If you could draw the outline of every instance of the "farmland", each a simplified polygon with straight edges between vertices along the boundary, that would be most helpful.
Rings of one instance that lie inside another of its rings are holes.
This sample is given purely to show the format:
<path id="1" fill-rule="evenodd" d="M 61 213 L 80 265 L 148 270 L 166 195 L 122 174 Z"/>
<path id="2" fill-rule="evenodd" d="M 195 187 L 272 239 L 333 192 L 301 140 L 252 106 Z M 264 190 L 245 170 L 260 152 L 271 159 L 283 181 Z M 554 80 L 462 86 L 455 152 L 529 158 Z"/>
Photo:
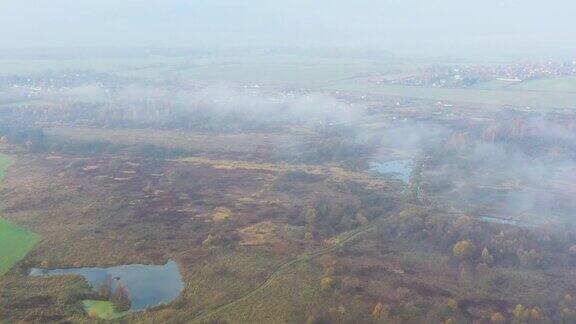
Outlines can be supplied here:
<path id="1" fill-rule="evenodd" d="M 250 55 L 221 54 L 213 56 L 200 55 L 171 57 L 155 55 L 129 59 L 107 58 L 78 58 L 34 60 L 18 61 L 7 59 L 0 59 L 1 72 L 6 75 L 38 73 L 53 73 L 57 71 L 81 71 L 83 66 L 90 66 L 92 71 L 130 78 L 166 80 L 177 79 L 192 83 L 207 84 L 213 82 L 239 83 L 266 88 L 273 87 L 297 86 L 326 91 L 347 91 L 410 99 L 418 99 L 488 105 L 519 106 L 528 106 L 536 108 L 574 108 L 575 95 L 576 89 L 573 77 L 550 77 L 514 83 L 494 80 L 479 83 L 470 88 L 438 88 L 423 86 L 409 86 L 390 84 L 375 84 L 365 81 L 376 75 L 381 75 L 391 78 L 420 74 L 430 63 L 441 66 L 451 64 L 445 61 L 429 62 L 413 62 L 409 63 L 389 57 L 372 58 L 320 57 L 309 54 L 277 55 L 266 54 Z M 18 104 L 42 105 L 42 101 L 26 100 Z M 88 101 L 84 96 L 77 99 Z M 97 100 L 108 100 L 103 97 Z"/>
<path id="2" fill-rule="evenodd" d="M 498 106 L 515 106 L 541 108 L 575 108 L 576 94 L 573 87 L 568 80 L 556 83 L 552 81 L 533 81 L 513 86 L 504 87 L 500 84 L 493 84 L 479 85 L 475 88 L 470 89 L 454 88 L 434 88 L 413 86 L 391 85 L 374 85 L 356 84 L 348 82 L 344 83 L 335 83 L 325 88 L 327 89 L 358 92 L 392 97 L 418 99 Z M 544 82 L 549 83 L 550 87 L 539 88 Z M 535 84 L 534 88 L 529 84 Z M 542 89 L 535 92 L 534 89 Z"/>

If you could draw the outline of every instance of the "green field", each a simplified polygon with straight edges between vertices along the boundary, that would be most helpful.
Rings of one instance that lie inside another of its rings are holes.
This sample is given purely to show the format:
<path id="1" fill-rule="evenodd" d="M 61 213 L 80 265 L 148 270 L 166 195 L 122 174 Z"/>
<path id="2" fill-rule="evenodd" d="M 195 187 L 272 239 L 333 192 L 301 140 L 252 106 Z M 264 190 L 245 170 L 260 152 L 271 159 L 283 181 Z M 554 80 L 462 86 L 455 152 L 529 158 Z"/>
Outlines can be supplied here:
<path id="1" fill-rule="evenodd" d="M 534 108 L 576 108 L 576 92 L 542 91 L 526 90 L 508 87 L 497 89 L 452 88 L 439 88 L 412 86 L 378 84 L 367 84 L 348 82 L 338 82 L 322 88 L 326 90 L 340 90 L 373 94 L 386 96 L 430 100 L 496 105 L 527 106 Z"/>
<path id="2" fill-rule="evenodd" d="M 373 59 L 338 57 L 320 57 L 296 54 L 288 55 L 226 55 L 204 56 L 151 56 L 116 58 L 30 59 L 0 59 L 0 75 L 31 74 L 39 74 L 54 71 L 87 70 L 115 74 L 120 76 L 156 79 L 160 78 L 201 81 L 248 82 L 257 82 L 263 85 L 267 83 L 278 83 L 319 84 L 324 82 L 342 80 L 379 72 L 387 72 L 391 69 L 405 72 L 415 70 L 425 65 L 420 63 L 404 63 L 383 59 Z"/>
<path id="3" fill-rule="evenodd" d="M 523 82 L 513 82 L 497 80 L 486 81 L 478 83 L 472 86 L 471 89 L 492 90 L 522 91 L 545 92 L 555 92 L 561 95 L 564 93 L 576 93 L 576 77 L 572 76 L 565 76 L 563 77 L 553 77 L 522 81 Z"/>
<path id="4" fill-rule="evenodd" d="M 510 89 L 517 90 L 545 91 L 568 92 L 576 92 L 576 77 L 570 76 L 572 77 L 559 77 L 549 78 L 530 80 L 514 84 Z"/>
<path id="5" fill-rule="evenodd" d="M 133 58 L 89 58 L 18 60 L 0 59 L 0 75 L 35 73 L 42 73 L 50 71 L 89 70 L 114 74 L 118 76 L 160 80 L 171 80 L 175 78 L 182 81 L 201 82 L 250 82 L 262 86 L 283 84 L 294 84 L 319 90 L 337 90 L 369 93 L 393 97 L 492 105 L 503 105 L 538 108 L 576 108 L 576 77 L 556 77 L 518 82 L 510 82 L 494 80 L 480 83 L 469 88 L 440 88 L 383 84 L 360 82 L 370 76 L 383 75 L 401 77 L 419 73 L 432 63 L 443 64 L 442 62 L 430 62 L 398 61 L 387 59 L 372 59 L 352 57 L 326 57 L 300 54 L 286 55 L 263 54 L 259 55 L 171 56 L 152 55 Z M 80 102 L 105 101 L 109 99 L 88 95 L 71 98 Z M 7 106 L 24 106 L 47 103 L 30 100 L 16 103 L 3 103 Z"/>
<path id="6" fill-rule="evenodd" d="M 25 229 L 15 226 L 0 218 L 0 275 L 2 275 L 9 270 L 31 250 L 38 240 L 39 238 L 37 234 L 25 230 Z M 0 154 L 0 182 L 4 179 L 5 172 L 14 161 L 8 156 Z"/>
<path id="7" fill-rule="evenodd" d="M 112 320 L 120 318 L 126 315 L 128 312 L 122 312 L 120 313 L 116 311 L 114 306 L 112 302 L 108 301 L 92 300 L 84 300 L 83 305 L 85 312 L 89 315 L 94 314 L 101 319 Z"/>
<path id="8" fill-rule="evenodd" d="M 2 275 L 9 270 L 31 250 L 38 240 L 38 235 L 21 228 L 13 225 L 6 221 L 0 218 L 0 275 Z"/>

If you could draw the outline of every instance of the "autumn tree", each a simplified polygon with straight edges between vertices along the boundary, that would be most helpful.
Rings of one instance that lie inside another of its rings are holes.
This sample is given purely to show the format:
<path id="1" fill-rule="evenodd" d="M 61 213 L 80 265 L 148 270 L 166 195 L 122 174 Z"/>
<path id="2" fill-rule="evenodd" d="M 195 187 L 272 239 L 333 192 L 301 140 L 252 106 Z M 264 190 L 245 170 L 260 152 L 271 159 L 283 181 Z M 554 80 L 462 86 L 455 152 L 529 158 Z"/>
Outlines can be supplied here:
<path id="1" fill-rule="evenodd" d="M 539 322 L 543 320 L 543 315 L 542 310 L 538 307 L 533 307 L 529 312 L 529 319 L 534 322 Z"/>
<path id="2" fill-rule="evenodd" d="M 458 303 L 455 299 L 451 298 L 449 298 L 446 302 L 446 306 L 450 311 L 455 312 L 457 311 L 458 307 Z"/>
<path id="3" fill-rule="evenodd" d="M 44 269 L 48 269 L 50 268 L 50 264 L 49 260 L 46 259 L 42 261 L 40 265 L 40 268 Z"/>
<path id="4" fill-rule="evenodd" d="M 131 298 L 130 293 L 127 286 L 123 282 L 119 281 L 112 297 L 112 300 L 115 305 L 117 311 L 121 312 L 128 311 L 131 307 Z"/>
<path id="5" fill-rule="evenodd" d="M 109 300 L 111 298 L 112 294 L 112 277 L 110 274 L 106 274 L 104 278 L 103 282 L 99 289 L 99 296 L 103 299 Z"/>
<path id="6" fill-rule="evenodd" d="M 390 307 L 380 302 L 378 302 L 375 306 L 372 313 L 372 316 L 375 320 L 380 321 L 384 321 L 388 319 L 390 315 Z"/>
<path id="7" fill-rule="evenodd" d="M 539 307 L 527 308 L 520 304 L 518 304 L 514 309 L 512 313 L 513 315 L 513 323 L 523 323 L 527 322 L 534 323 L 538 323 L 544 321 L 545 319 L 542 311 Z"/>
<path id="8" fill-rule="evenodd" d="M 315 315 L 311 314 L 306 318 L 306 319 L 304 323 L 307 324 L 313 324 L 317 323 L 317 317 Z"/>
<path id="9" fill-rule="evenodd" d="M 88 313 L 88 317 L 91 319 L 97 319 L 99 317 L 98 313 L 96 309 L 92 307 L 92 308 L 89 309 Z"/>
<path id="10" fill-rule="evenodd" d="M 225 242 L 225 240 L 222 236 L 221 234 L 214 234 L 209 233 L 205 239 L 203 240 L 202 245 L 203 248 L 212 248 L 217 246 L 220 245 Z"/>
<path id="11" fill-rule="evenodd" d="M 344 316 L 346 312 L 346 308 L 342 305 L 341 305 L 337 307 L 333 307 L 329 308 L 327 312 L 331 320 L 331 322 L 338 323 L 338 322 L 342 322 Z"/>
<path id="12" fill-rule="evenodd" d="M 576 320 L 576 306 L 575 301 L 571 294 L 567 293 L 566 293 L 559 303 L 560 314 L 563 319 L 567 321 Z"/>
<path id="13" fill-rule="evenodd" d="M 334 286 L 335 285 L 335 281 L 332 277 L 326 276 L 327 277 L 323 277 L 320 282 L 321 290 L 323 291 L 327 291 L 331 290 Z"/>
<path id="14" fill-rule="evenodd" d="M 497 312 L 494 312 L 490 317 L 490 322 L 496 324 L 501 324 L 505 323 L 506 319 L 505 318 L 501 313 Z"/>
<path id="15" fill-rule="evenodd" d="M 471 242 L 467 240 L 463 240 L 456 243 L 453 248 L 453 255 L 457 258 L 461 260 L 464 260 L 468 258 L 472 253 L 472 251 L 473 247 Z"/>
<path id="16" fill-rule="evenodd" d="M 512 312 L 514 322 L 522 322 L 525 317 L 525 308 L 523 305 L 519 304 L 518 303 Z"/>
<path id="17" fill-rule="evenodd" d="M 481 257 L 482 262 L 488 265 L 492 264 L 494 260 L 493 256 L 490 254 L 489 250 L 485 247 L 482 252 Z"/>
<path id="18" fill-rule="evenodd" d="M 398 300 L 405 301 L 409 300 L 410 294 L 411 293 L 410 289 L 409 289 L 405 287 L 398 287 L 395 292 L 395 294 Z"/>
<path id="19" fill-rule="evenodd" d="M 314 228 L 318 214 L 317 210 L 313 207 L 309 206 L 310 207 L 305 208 L 302 215 L 307 225 L 308 231 L 313 232 Z"/>
<path id="20" fill-rule="evenodd" d="M 524 265 L 529 266 L 537 266 L 541 265 L 541 255 L 534 249 L 532 249 L 528 251 L 521 250 L 518 252 L 518 256 L 520 260 Z"/>

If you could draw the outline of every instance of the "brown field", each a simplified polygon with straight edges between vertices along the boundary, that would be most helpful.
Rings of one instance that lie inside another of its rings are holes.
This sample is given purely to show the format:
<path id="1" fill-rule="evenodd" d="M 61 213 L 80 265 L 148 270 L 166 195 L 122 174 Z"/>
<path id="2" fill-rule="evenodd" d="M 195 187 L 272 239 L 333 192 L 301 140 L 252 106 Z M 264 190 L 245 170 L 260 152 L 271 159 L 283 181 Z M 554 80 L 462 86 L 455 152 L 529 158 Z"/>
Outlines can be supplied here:
<path id="1" fill-rule="evenodd" d="M 84 317 L 81 305 L 74 300 L 87 293 L 87 287 L 74 288 L 82 285 L 82 281 L 74 277 L 48 279 L 30 278 L 25 275 L 28 266 L 37 266 L 46 259 L 50 267 L 108 266 L 130 263 L 147 263 L 162 264 L 170 259 L 178 260 L 185 283 L 185 291 L 171 306 L 156 310 L 155 318 L 185 318 L 206 307 L 233 299 L 255 286 L 281 261 L 321 247 L 324 233 L 311 240 L 304 240 L 304 220 L 300 217 L 302 207 L 315 195 L 321 194 L 348 199 L 353 196 L 340 188 L 353 180 L 354 173 L 334 181 L 331 172 L 312 172 L 309 180 L 293 180 L 283 175 L 293 169 L 262 167 L 222 167 L 218 164 L 192 161 L 173 161 L 133 160 L 122 158 L 74 158 L 47 156 L 22 155 L 11 170 L 0 192 L 3 198 L 0 207 L 8 219 L 41 235 L 42 241 L 17 267 L 0 280 L 0 286 L 9 288 L 2 304 L 10 311 L 3 313 L 4 319 L 45 320 L 56 318 L 81 321 Z M 284 234 L 263 244 L 242 244 L 252 236 L 249 229 L 264 221 L 282 225 Z M 209 233 L 221 238 L 210 247 L 203 243 Z M 59 300 L 70 300 L 73 312 L 65 311 Z M 230 213 L 230 217 L 207 217 L 216 211 Z M 32 282 L 46 287 L 39 291 L 26 289 Z M 137 313 L 126 319 L 140 321 L 146 318 Z M 52 293 L 63 281 L 66 288 Z M 45 310 L 37 313 L 41 299 Z M 288 228 L 294 228 L 291 235 L 285 235 Z M 359 175 L 360 184 L 366 179 Z"/>

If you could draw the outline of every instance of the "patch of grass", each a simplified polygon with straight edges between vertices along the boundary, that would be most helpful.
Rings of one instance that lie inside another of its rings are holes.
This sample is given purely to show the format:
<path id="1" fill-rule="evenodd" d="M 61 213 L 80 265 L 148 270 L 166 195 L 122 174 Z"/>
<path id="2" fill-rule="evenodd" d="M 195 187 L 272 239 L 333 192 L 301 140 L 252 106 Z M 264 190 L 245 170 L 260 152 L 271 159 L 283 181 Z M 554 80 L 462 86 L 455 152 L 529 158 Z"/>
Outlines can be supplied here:
<path id="1" fill-rule="evenodd" d="M 470 89 L 495 90 L 509 88 L 513 87 L 516 83 L 516 82 L 507 81 L 499 80 L 491 80 L 489 81 L 485 81 L 477 83 L 470 87 Z"/>
<path id="2" fill-rule="evenodd" d="M 15 226 L 0 218 L 0 275 L 2 275 L 9 270 L 30 251 L 37 242 L 40 237 L 36 234 L 28 231 L 22 228 Z"/>
<path id="3" fill-rule="evenodd" d="M 15 264 L 27 254 L 37 242 L 39 238 L 37 234 L 27 231 L 19 227 L 15 226 L 0 218 L 0 275 L 2 275 L 12 268 Z M 13 159 L 9 156 L 0 154 L 0 181 L 4 180 L 5 171 L 13 164 Z"/>
<path id="4" fill-rule="evenodd" d="M 95 318 L 110 320 L 118 319 L 126 315 L 129 312 L 117 312 L 113 303 L 109 301 L 93 300 L 83 300 L 83 306 L 85 311 L 90 317 Z"/>

